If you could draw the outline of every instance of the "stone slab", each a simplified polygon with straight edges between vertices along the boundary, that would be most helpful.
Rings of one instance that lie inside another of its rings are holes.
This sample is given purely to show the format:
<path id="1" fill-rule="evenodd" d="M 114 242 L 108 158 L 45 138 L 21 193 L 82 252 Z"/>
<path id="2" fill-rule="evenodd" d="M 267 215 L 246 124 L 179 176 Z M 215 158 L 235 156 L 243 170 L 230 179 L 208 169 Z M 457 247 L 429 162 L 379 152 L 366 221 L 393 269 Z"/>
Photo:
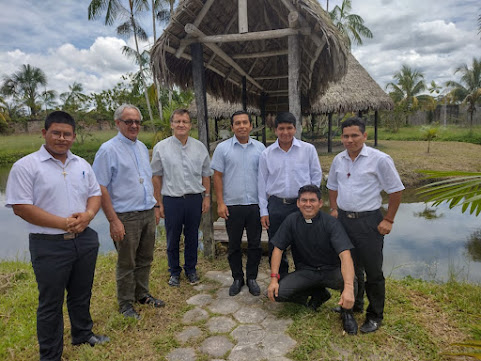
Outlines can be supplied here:
<path id="1" fill-rule="evenodd" d="M 241 306 L 238 302 L 232 299 L 226 299 L 222 298 L 224 299 L 218 299 L 213 301 L 211 304 L 207 305 L 207 307 L 211 312 L 224 315 L 231 314 L 235 313 Z"/>
<path id="2" fill-rule="evenodd" d="M 215 281 L 219 282 L 224 286 L 229 286 L 232 284 L 233 280 L 230 271 L 208 271 L 205 275 L 205 277 Z"/>
<path id="3" fill-rule="evenodd" d="M 181 321 L 185 324 L 191 324 L 208 319 L 209 315 L 206 311 L 198 307 L 195 308 L 186 312 L 183 317 L 183 321 Z"/>
<path id="4" fill-rule="evenodd" d="M 166 357 L 167 361 L 196 361 L 196 354 L 194 349 L 190 348 L 178 348 L 169 353 Z"/>
<path id="5" fill-rule="evenodd" d="M 232 318 L 224 316 L 220 316 L 218 317 L 214 317 L 210 319 L 209 320 L 206 324 L 206 325 L 211 333 L 227 333 L 231 331 L 237 324 Z"/>
<path id="6" fill-rule="evenodd" d="M 202 307 L 212 302 L 213 300 L 212 296 L 208 294 L 198 294 L 191 297 L 186 301 L 188 303 L 186 304 L 194 305 Z"/>
<path id="7" fill-rule="evenodd" d="M 234 346 L 227 337 L 223 336 L 213 336 L 208 338 L 201 344 L 200 351 L 213 357 L 220 357 L 224 356 L 227 352 L 231 351 Z"/>
<path id="8" fill-rule="evenodd" d="M 236 345 L 232 350 L 228 358 L 229 361 L 261 361 L 266 359 L 266 351 L 262 345 L 250 344 L 244 344 L 240 345 Z"/>
<path id="9" fill-rule="evenodd" d="M 175 335 L 175 337 L 179 342 L 183 344 L 199 338 L 203 335 L 201 329 L 195 326 L 191 326 L 186 328 L 181 332 Z"/>
<path id="10" fill-rule="evenodd" d="M 256 307 L 244 306 L 236 312 L 234 314 L 234 318 L 241 323 L 255 323 L 259 324 L 260 323 L 267 317 L 267 313 L 263 309 Z"/>
<path id="11" fill-rule="evenodd" d="M 246 344 L 254 344 L 261 343 L 264 338 L 266 334 L 266 330 L 261 326 L 256 324 L 256 325 L 250 324 L 252 325 L 242 325 L 238 326 L 235 330 L 231 332 L 231 336 L 237 341 L 237 345 Z"/>

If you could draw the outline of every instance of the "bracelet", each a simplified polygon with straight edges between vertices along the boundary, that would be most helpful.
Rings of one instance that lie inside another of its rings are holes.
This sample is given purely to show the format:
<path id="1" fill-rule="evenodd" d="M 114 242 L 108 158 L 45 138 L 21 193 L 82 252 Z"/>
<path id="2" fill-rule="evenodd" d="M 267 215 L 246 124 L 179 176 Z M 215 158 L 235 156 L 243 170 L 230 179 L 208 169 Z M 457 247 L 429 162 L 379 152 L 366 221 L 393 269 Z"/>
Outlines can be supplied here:
<path id="1" fill-rule="evenodd" d="M 335 208 L 330 208 L 330 212 L 336 211 L 339 209 Z"/>
<path id="2" fill-rule="evenodd" d="M 271 273 L 270 276 L 272 278 L 277 278 L 278 280 L 280 279 L 280 275 L 277 273 Z"/>
<path id="3" fill-rule="evenodd" d="M 385 218 L 382 219 L 392 224 L 394 223 L 394 221 L 385 217 Z"/>
<path id="4" fill-rule="evenodd" d="M 210 194 L 209 193 L 205 193 L 204 196 L 205 197 L 210 197 Z"/>

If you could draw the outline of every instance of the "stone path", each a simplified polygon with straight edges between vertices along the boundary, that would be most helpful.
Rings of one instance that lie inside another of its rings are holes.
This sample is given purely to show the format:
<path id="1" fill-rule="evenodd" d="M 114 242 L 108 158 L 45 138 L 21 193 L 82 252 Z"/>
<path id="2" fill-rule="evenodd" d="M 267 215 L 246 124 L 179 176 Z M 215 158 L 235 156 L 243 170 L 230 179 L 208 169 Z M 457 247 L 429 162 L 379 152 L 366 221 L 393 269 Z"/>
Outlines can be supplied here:
<path id="1" fill-rule="evenodd" d="M 259 273 L 258 282 L 261 288 L 261 296 L 255 297 L 250 294 L 246 285 L 239 294 L 233 297 L 228 295 L 228 290 L 232 282 L 230 271 L 210 271 L 205 274 L 205 278 L 217 281 L 218 285 L 204 283 L 194 287 L 199 293 L 185 302 L 195 307 L 184 314 L 182 322 L 185 327 L 174 336 L 183 347 L 171 351 L 166 358 L 170 361 L 194 361 L 199 358 L 213 360 L 248 361 L 290 361 L 284 356 L 296 346 L 296 342 L 284 332 L 293 320 L 277 318 L 276 313 L 282 305 L 268 300 L 264 295 L 269 279 L 267 274 Z M 204 339 L 201 343 L 195 342 Z"/>

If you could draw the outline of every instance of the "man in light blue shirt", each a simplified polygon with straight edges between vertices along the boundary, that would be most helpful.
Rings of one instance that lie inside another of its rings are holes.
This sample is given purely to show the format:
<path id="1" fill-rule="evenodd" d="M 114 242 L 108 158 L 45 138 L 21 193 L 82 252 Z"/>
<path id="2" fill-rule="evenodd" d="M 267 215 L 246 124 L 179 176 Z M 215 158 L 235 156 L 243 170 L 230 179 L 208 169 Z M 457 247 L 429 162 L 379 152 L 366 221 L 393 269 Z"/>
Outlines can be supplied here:
<path id="1" fill-rule="evenodd" d="M 114 112 L 114 119 L 119 130 L 118 135 L 101 145 L 95 157 L 93 167 L 102 192 L 102 208 L 110 224 L 110 234 L 118 253 L 116 274 L 119 311 L 124 317 L 141 318 L 133 306 L 134 302 L 159 307 L 164 306 L 164 302 L 149 294 L 149 278 L 154 249 L 156 221 L 153 207 L 158 207 L 153 194 L 152 175 L 150 166 L 148 149 L 141 141 L 137 139 L 141 124 L 142 117 L 138 108 L 129 104 L 123 104 Z"/>
<path id="2" fill-rule="evenodd" d="M 270 263 L 273 247 L 271 241 L 280 225 L 289 214 L 297 211 L 297 200 L 298 190 L 303 186 L 312 184 L 319 187 L 322 179 L 322 172 L 317 152 L 313 145 L 302 141 L 295 138 L 296 128 L 296 120 L 293 114 L 285 112 L 278 114 L 275 120 L 275 132 L 278 138 L 275 143 L 268 147 L 261 155 L 259 162 L 259 172 L 258 181 L 259 203 L 262 226 L 268 230 L 269 240 L 269 261 Z M 287 258 L 284 252 L 278 273 L 282 277 L 288 273 L 288 265 Z"/>
<path id="3" fill-rule="evenodd" d="M 250 132 L 253 128 L 251 117 L 244 111 L 238 111 L 231 116 L 231 125 L 234 136 L 218 145 L 214 151 L 211 167 L 214 171 L 214 185 L 218 207 L 218 215 L 226 220 L 226 228 L 229 239 L 229 249 L 228 258 L 234 281 L 229 290 L 229 295 L 233 296 L 239 293 L 244 283 L 244 275 L 242 267 L 242 255 L 241 244 L 244 228 L 246 229 L 248 244 L 246 271 L 248 288 L 250 293 L 256 296 L 260 295 L 260 289 L 256 281 L 262 250 L 260 245 L 262 229 L 258 204 L 258 198 L 257 181 L 259 157 L 265 147 L 262 143 L 250 138 Z"/>

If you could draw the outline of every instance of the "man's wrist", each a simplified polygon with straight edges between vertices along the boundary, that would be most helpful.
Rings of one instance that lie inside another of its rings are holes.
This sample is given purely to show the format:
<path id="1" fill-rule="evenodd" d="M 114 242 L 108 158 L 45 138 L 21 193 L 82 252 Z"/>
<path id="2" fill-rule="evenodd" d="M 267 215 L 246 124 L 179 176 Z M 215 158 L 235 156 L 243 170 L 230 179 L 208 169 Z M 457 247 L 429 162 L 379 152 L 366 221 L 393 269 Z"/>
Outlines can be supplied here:
<path id="1" fill-rule="evenodd" d="M 270 277 L 278 280 L 280 279 L 280 274 L 278 273 L 272 273 L 271 272 Z"/>

